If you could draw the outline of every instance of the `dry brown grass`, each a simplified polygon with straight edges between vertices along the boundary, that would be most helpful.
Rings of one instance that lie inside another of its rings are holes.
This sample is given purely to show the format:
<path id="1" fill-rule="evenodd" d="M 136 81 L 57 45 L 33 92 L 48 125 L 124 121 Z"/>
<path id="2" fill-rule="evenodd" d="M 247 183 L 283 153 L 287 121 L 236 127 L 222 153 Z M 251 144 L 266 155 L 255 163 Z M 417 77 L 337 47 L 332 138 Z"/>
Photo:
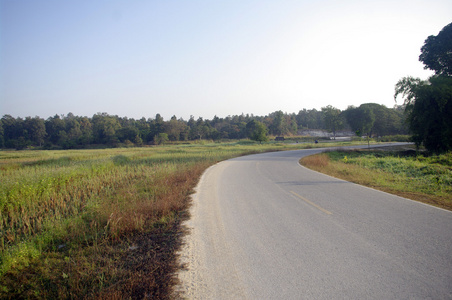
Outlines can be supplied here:
<path id="1" fill-rule="evenodd" d="M 0 254 L 0 298 L 11 299 L 167 299 L 172 297 L 176 282 L 175 271 L 180 268 L 176 255 L 184 233 L 180 223 L 188 217 L 189 198 L 202 173 L 208 166 L 225 159 L 251 153 L 299 148 L 299 145 L 258 145 L 220 144 L 121 149 L 62 151 L 36 151 L 0 152 Z"/>
<path id="2" fill-rule="evenodd" d="M 317 170 L 321 170 L 319 169 L 327 167 L 330 161 L 328 155 L 324 154 L 317 154 L 319 155 L 314 155 L 306 157 L 302 159 L 303 165 L 304 165 L 311 168 Z"/>
<path id="3" fill-rule="evenodd" d="M 104 226 L 106 235 L 96 238 L 86 237 L 86 246 L 71 248 L 69 244 L 58 251 L 45 252 L 40 260 L 36 260 L 21 270 L 11 270 L 3 276 L 2 285 L 9 290 L 1 296 L 9 298 L 35 298 L 35 292 L 39 289 L 39 298 L 59 298 L 140 299 L 146 298 L 167 299 L 177 281 L 174 275 L 179 267 L 176 254 L 181 245 L 180 235 L 182 234 L 181 222 L 188 217 L 189 196 L 206 166 L 205 164 L 197 164 L 183 168 L 169 174 L 152 178 L 153 187 L 166 187 L 154 192 L 154 198 L 151 202 L 146 197 L 140 198 L 140 188 L 130 183 L 117 184 L 114 195 L 110 201 L 99 207 L 97 216 L 87 225 L 95 230 L 86 229 L 86 232 L 103 232 L 97 227 Z M 80 239 L 75 231 L 73 236 L 67 239 Z M 81 230 L 80 226 L 75 226 L 73 230 Z M 18 290 L 17 282 L 21 283 Z M 40 276 L 34 276 L 38 272 Z"/>

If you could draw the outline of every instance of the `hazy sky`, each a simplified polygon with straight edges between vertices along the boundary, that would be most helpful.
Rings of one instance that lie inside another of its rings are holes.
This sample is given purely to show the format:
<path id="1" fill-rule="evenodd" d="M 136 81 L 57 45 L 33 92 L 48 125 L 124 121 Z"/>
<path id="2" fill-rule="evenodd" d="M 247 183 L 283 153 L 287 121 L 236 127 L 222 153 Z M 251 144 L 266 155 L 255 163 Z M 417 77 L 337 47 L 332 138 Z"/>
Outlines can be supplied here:
<path id="1" fill-rule="evenodd" d="M 0 0 L 0 117 L 7 113 L 14 117 L 39 116 L 43 118 L 71 112 L 76 115 L 87 116 L 100 112 L 133 118 L 152 117 L 158 112 L 167 120 L 173 115 L 187 119 L 191 115 L 211 119 L 215 115 L 222 117 L 244 113 L 263 115 L 279 110 L 293 114 L 304 108 L 320 108 L 329 104 L 344 110 L 351 105 L 373 102 L 393 107 L 394 86 L 401 77 L 411 75 L 425 79 L 433 73 L 423 69 L 423 64 L 418 61 L 421 47 L 428 35 L 435 35 L 452 20 L 452 0 L 384 0 L 380 1 L 350 0 L 337 1 L 321 0 L 272 0 L 193 1 L 151 0 L 116 1 L 112 0 Z"/>

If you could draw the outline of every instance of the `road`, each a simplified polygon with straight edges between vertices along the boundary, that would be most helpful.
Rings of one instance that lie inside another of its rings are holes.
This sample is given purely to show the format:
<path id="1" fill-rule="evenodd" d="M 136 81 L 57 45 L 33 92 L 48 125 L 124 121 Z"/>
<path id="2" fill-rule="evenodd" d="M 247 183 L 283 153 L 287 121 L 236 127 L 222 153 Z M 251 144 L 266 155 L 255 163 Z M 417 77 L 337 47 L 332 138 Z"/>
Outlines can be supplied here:
<path id="1" fill-rule="evenodd" d="M 259 154 L 228 160 L 215 165 L 206 171 L 200 181 L 193 199 L 192 216 L 186 225 L 191 231 L 186 240 L 186 245 L 182 253 L 182 261 L 187 264 L 188 269 L 180 273 L 181 289 L 189 299 L 452 299 L 452 213 L 444 210 L 333 178 L 307 169 L 298 164 L 299 158 L 321 151 L 316 149 Z"/>

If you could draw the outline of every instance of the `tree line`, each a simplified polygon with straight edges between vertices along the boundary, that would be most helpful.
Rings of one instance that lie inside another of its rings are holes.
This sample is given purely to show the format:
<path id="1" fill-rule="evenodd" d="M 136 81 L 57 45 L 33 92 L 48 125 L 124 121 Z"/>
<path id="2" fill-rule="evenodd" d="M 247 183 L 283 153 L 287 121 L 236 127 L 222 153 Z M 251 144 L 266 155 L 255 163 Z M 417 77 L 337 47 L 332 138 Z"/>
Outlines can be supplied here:
<path id="1" fill-rule="evenodd" d="M 105 113 L 97 113 L 91 117 L 77 116 L 71 113 L 64 115 L 56 115 L 47 119 L 37 117 L 15 118 L 10 115 L 4 115 L 0 121 L 0 148 L 6 148 L 23 149 L 31 146 L 49 149 L 63 149 L 93 147 L 100 145 L 108 146 L 158 144 L 168 141 L 184 141 L 204 139 L 209 140 L 240 139 L 250 138 L 259 141 L 265 141 L 268 135 L 277 136 L 295 136 L 303 129 L 310 129 L 327 130 L 333 133 L 340 129 L 366 132 L 366 134 L 379 136 L 406 133 L 406 128 L 403 121 L 403 112 L 400 107 L 388 108 L 382 105 L 369 103 L 356 107 L 352 106 L 343 111 L 330 106 L 318 110 L 314 109 L 304 109 L 290 114 L 277 111 L 264 116 L 257 116 L 246 114 L 237 115 L 220 118 L 216 116 L 212 120 L 190 117 L 188 121 L 174 116 L 166 121 L 159 113 L 153 118 L 134 119 Z M 366 124 L 362 122 L 369 114 L 371 117 Z"/>

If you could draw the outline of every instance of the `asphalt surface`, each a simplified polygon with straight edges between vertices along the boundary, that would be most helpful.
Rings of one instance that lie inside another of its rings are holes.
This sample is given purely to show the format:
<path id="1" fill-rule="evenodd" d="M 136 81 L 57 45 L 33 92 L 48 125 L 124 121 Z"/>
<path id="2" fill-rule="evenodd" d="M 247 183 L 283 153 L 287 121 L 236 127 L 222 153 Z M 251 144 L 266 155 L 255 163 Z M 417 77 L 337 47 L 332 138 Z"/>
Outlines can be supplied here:
<path id="1" fill-rule="evenodd" d="M 237 158 L 222 162 L 210 168 L 204 173 L 193 199 L 192 218 L 187 224 L 191 231 L 181 257 L 189 269 L 180 273 L 184 297 L 191 299 L 452 299 L 452 213 L 444 210 L 333 178 L 307 169 L 298 164 L 299 158 L 321 151 L 312 149 L 261 154 Z"/>

